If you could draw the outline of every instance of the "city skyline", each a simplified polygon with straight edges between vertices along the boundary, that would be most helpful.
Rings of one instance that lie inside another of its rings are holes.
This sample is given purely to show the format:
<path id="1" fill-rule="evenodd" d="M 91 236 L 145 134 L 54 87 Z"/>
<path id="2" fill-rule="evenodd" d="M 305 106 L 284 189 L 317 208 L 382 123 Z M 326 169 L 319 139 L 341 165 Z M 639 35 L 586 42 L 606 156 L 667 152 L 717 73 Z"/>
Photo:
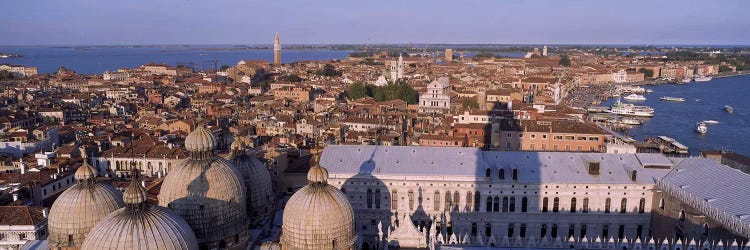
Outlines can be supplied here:
<path id="1" fill-rule="evenodd" d="M 277 31 L 284 36 L 285 44 L 564 44 L 619 45 L 626 44 L 649 45 L 748 45 L 750 34 L 737 31 L 750 29 L 750 20 L 744 18 L 742 10 L 750 7 L 750 3 L 739 1 L 724 1 L 720 3 L 709 3 L 690 1 L 629 2 L 627 6 L 613 3 L 598 3 L 591 1 L 562 2 L 544 1 L 508 1 L 498 2 L 480 1 L 467 3 L 414 1 L 404 2 L 389 1 L 384 3 L 328 1 L 324 3 L 252 2 L 227 1 L 219 3 L 187 3 L 171 1 L 149 2 L 151 8 L 143 8 L 145 2 L 89 3 L 81 0 L 63 3 L 52 2 L 34 3 L 15 2 L 5 6 L 6 13 L 0 19 L 7 24 L 0 28 L 3 45 L 144 45 L 169 44 L 270 44 L 272 35 Z"/>

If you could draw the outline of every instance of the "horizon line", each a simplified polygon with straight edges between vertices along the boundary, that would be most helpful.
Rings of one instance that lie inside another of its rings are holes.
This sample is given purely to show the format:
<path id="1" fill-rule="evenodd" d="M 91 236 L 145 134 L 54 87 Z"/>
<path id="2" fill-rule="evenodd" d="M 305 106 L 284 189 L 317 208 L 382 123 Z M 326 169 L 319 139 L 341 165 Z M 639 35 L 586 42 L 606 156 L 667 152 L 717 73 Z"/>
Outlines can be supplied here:
<path id="1" fill-rule="evenodd" d="M 677 43 L 672 44 L 668 43 L 655 43 L 651 44 L 647 43 L 424 43 L 411 42 L 407 43 L 289 43 L 285 46 L 295 46 L 348 45 L 360 45 L 364 46 L 381 45 L 442 45 L 455 46 L 459 45 L 502 46 L 595 46 L 637 46 L 652 47 L 675 46 L 685 47 L 690 46 L 694 47 L 699 46 L 750 47 L 750 44 L 721 44 Z M 132 44 L 36 44 L 32 45 L 10 44 L 0 44 L 0 47 L 113 47 L 136 46 L 228 46 L 272 46 L 274 43 L 187 43 L 183 44 L 173 43 L 169 43 L 137 44 Z"/>

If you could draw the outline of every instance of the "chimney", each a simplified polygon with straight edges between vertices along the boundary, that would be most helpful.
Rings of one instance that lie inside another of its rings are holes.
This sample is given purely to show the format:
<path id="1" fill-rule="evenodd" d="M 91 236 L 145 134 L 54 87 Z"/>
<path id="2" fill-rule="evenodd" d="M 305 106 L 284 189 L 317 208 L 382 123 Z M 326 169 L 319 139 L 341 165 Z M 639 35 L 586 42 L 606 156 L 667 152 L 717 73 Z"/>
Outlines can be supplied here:
<path id="1" fill-rule="evenodd" d="M 142 179 L 141 184 L 144 188 L 146 187 L 146 183 L 145 180 L 143 180 Z"/>
<path id="2" fill-rule="evenodd" d="M 44 218 L 48 218 L 48 208 L 44 208 L 43 207 L 42 212 Z"/>
<path id="3" fill-rule="evenodd" d="M 23 174 L 27 174 L 26 173 L 27 168 L 26 170 L 26 164 L 22 162 L 21 163 L 21 172 L 22 176 Z"/>
<path id="4" fill-rule="evenodd" d="M 13 201 L 18 201 L 19 197 L 18 193 L 13 193 L 12 196 Z"/>

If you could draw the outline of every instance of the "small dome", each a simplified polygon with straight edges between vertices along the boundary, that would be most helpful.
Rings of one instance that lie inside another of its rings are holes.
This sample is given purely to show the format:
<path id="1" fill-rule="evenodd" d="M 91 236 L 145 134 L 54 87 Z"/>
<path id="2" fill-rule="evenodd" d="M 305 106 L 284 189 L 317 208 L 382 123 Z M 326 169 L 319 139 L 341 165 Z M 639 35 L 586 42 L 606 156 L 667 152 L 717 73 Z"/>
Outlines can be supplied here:
<path id="1" fill-rule="evenodd" d="M 123 206 L 122 197 L 122 193 L 118 191 L 108 184 L 96 183 L 90 167 L 85 164 L 76 171 L 76 178 L 79 179 L 78 183 L 65 190 L 56 200 L 51 207 L 48 222 L 49 233 L 48 240 L 58 245 L 77 246 L 81 245 L 89 232 L 99 221 L 109 214 Z"/>
<path id="2" fill-rule="evenodd" d="M 93 228 L 80 249 L 168 249 L 172 250 L 183 249 L 198 250 L 198 243 L 194 233 L 185 220 L 170 210 L 162 207 L 145 204 L 146 191 L 134 177 L 129 186 L 124 193 L 124 198 L 127 206 L 116 211 L 104 218 Z"/>
<path id="3" fill-rule="evenodd" d="M 75 179 L 79 180 L 80 181 L 92 179 L 96 177 L 97 170 L 95 168 L 88 164 L 88 160 L 84 158 L 84 162 L 83 165 L 79 167 L 76 171 L 74 175 Z"/>
<path id="4" fill-rule="evenodd" d="M 252 224 L 259 222 L 266 216 L 273 212 L 273 185 L 270 174 L 265 165 L 256 158 L 243 152 L 235 151 L 230 160 L 234 166 L 238 169 L 242 176 L 244 184 L 247 189 L 246 195 L 247 205 L 246 203 L 247 214 Z"/>
<path id="5" fill-rule="evenodd" d="M 246 148 L 246 144 L 240 139 L 239 138 L 235 138 L 230 147 L 231 147 L 231 150 L 236 152 L 237 151 L 241 151 L 245 149 Z"/>
<path id="6" fill-rule="evenodd" d="M 201 159 L 195 159 L 191 157 L 179 162 L 175 168 L 164 178 L 158 198 L 159 205 L 168 207 L 184 218 L 194 231 L 200 244 L 210 247 L 219 246 L 223 242 L 228 245 L 235 244 L 245 244 L 247 237 L 247 227 L 245 187 L 240 173 L 224 158 L 216 157 Z M 225 239 L 236 238 L 238 242 L 225 242 Z"/>
<path id="7" fill-rule="evenodd" d="M 186 137 L 185 142 L 185 146 L 188 151 L 195 152 L 200 152 L 211 151 L 215 149 L 218 143 L 216 138 L 213 133 L 202 126 L 199 126 Z"/>
<path id="8" fill-rule="evenodd" d="M 327 179 L 327 169 L 320 167 L 313 167 L 308 174 L 309 184 L 293 194 L 288 201 L 284 209 L 281 240 L 282 248 L 289 249 L 305 250 L 322 249 L 348 249 L 352 248 L 357 238 L 354 229 L 354 215 L 353 210 L 345 194 L 338 189 L 326 183 Z"/>
<path id="9" fill-rule="evenodd" d="M 321 183 L 326 184 L 327 182 L 328 177 L 328 173 L 327 169 L 317 166 L 313 166 L 315 167 L 311 167 L 309 171 L 308 170 L 307 178 L 310 183 Z"/>

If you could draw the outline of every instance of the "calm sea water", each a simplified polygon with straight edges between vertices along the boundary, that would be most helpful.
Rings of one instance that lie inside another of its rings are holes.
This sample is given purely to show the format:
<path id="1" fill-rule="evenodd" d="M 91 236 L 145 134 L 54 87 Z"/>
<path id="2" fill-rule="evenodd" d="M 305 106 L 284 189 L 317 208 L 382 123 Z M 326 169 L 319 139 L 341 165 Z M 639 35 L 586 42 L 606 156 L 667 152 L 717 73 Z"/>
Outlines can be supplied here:
<path id="1" fill-rule="evenodd" d="M 653 118 L 647 120 L 643 125 L 630 129 L 626 133 L 639 140 L 649 137 L 664 135 L 674 138 L 689 147 L 691 154 L 696 155 L 702 150 L 721 149 L 730 150 L 750 157 L 750 75 L 736 77 L 718 78 L 708 82 L 692 82 L 686 85 L 672 85 L 644 86 L 655 91 L 646 95 L 647 101 L 631 102 L 638 105 L 647 105 L 655 108 L 655 114 Z M 720 122 L 716 124 L 708 124 L 708 134 L 701 135 L 694 132 L 695 123 L 707 120 L 714 120 Z M 686 98 L 686 102 L 668 102 L 659 100 L 661 96 L 681 97 Z M 735 111 L 731 114 L 723 110 L 724 105 L 731 105 Z M 611 105 L 615 100 L 610 100 L 602 105 Z"/>
<path id="2" fill-rule="evenodd" d="M 138 47 L 48 47 L 0 47 L 0 52 L 24 55 L 19 58 L 0 58 L 0 63 L 5 63 L 39 67 L 39 73 L 51 73 L 61 66 L 86 74 L 100 74 L 106 70 L 116 70 L 120 68 L 133 68 L 149 62 L 166 63 L 174 66 L 179 64 L 188 65 L 194 65 L 196 70 L 209 69 L 214 69 L 214 60 L 216 60 L 219 67 L 223 65 L 235 65 L 239 60 L 254 59 L 263 59 L 271 62 L 273 58 L 273 51 L 269 49 L 254 49 L 214 45 L 208 46 L 192 45 L 190 46 L 160 46 Z M 282 63 L 289 63 L 306 60 L 322 60 L 341 59 L 347 57 L 352 51 L 344 50 L 312 49 L 308 50 L 282 50 Z"/>

